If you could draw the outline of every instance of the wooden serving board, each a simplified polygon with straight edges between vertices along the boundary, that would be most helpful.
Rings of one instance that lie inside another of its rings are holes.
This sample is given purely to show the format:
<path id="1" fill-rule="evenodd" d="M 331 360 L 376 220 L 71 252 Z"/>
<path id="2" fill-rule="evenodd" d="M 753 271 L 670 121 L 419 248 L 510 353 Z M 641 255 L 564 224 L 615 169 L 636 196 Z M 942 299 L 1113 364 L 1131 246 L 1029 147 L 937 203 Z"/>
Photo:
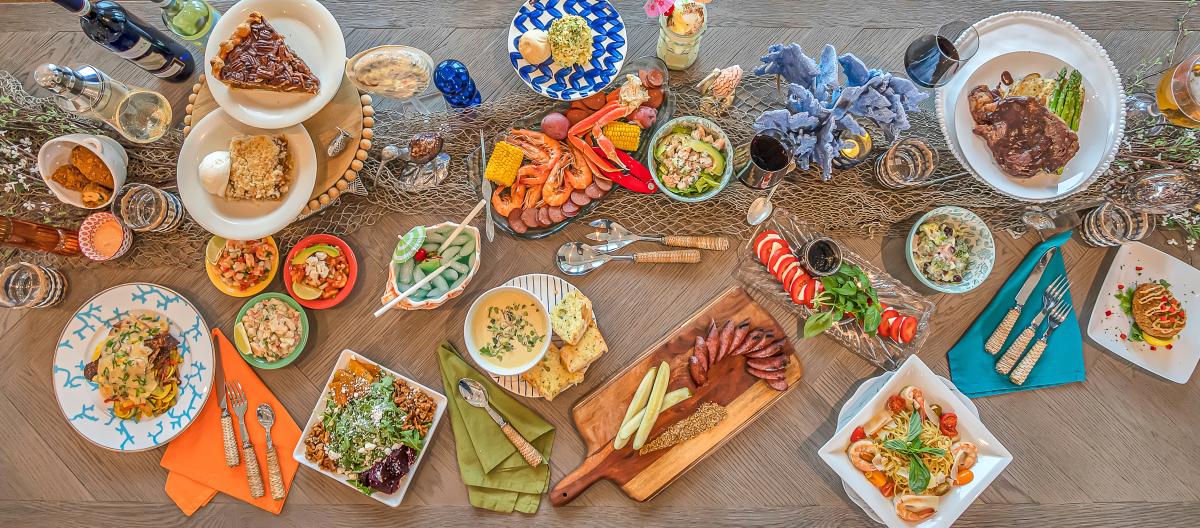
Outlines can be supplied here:
<path id="1" fill-rule="evenodd" d="M 370 95 L 361 95 L 355 86 L 343 75 L 338 91 L 326 106 L 303 123 L 314 144 L 317 160 L 317 174 L 313 191 L 301 217 L 317 212 L 328 205 L 348 188 L 349 184 L 357 178 L 372 145 L 374 114 Z M 206 76 L 201 74 L 197 83 L 193 85 L 184 120 L 184 135 L 189 134 L 192 125 L 219 107 L 206 83 Z M 335 157 L 327 157 L 328 144 L 338 135 L 338 127 L 348 132 L 351 137 L 345 149 Z"/>
<path id="2" fill-rule="evenodd" d="M 686 320 L 679 328 L 650 347 L 626 368 L 577 404 L 572 412 L 575 425 L 585 442 L 589 454 L 580 466 L 560 480 L 550 493 L 551 503 L 557 506 L 568 503 L 600 479 L 612 480 L 633 500 L 644 501 L 653 497 L 739 432 L 795 386 L 803 374 L 791 342 L 786 342 L 783 351 L 792 358 L 787 371 L 788 391 L 776 391 L 745 371 L 745 358 L 741 356 L 724 359 L 708 369 L 709 382 L 697 389 L 688 372 L 688 357 L 697 333 L 706 332 L 710 321 L 750 320 L 752 327 L 772 328 L 776 336 L 787 336 L 786 332 L 773 317 L 740 287 L 733 287 L 721 294 Z M 727 408 L 728 416 L 712 429 L 670 448 L 640 455 L 628 445 L 619 451 L 613 451 L 612 445 L 629 403 L 647 370 L 665 360 L 672 369 L 667 391 L 686 386 L 692 389 L 693 396 L 662 413 L 649 437 L 653 439 L 672 424 L 690 415 L 704 402 L 714 402 Z"/>

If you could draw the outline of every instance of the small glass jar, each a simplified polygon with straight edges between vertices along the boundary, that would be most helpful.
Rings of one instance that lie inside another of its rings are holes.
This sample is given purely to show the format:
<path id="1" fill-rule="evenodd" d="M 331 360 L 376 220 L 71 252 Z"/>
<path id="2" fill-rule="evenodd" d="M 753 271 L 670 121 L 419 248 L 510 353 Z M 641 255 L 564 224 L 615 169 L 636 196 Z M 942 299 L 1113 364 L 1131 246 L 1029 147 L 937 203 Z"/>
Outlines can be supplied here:
<path id="1" fill-rule="evenodd" d="M 657 56 L 672 70 L 683 70 L 694 64 L 698 57 L 701 39 L 707 27 L 707 12 L 703 4 L 699 4 L 705 19 L 699 30 L 692 34 L 688 35 L 677 33 L 668 26 L 669 16 L 659 16 L 660 32 L 657 44 Z"/>

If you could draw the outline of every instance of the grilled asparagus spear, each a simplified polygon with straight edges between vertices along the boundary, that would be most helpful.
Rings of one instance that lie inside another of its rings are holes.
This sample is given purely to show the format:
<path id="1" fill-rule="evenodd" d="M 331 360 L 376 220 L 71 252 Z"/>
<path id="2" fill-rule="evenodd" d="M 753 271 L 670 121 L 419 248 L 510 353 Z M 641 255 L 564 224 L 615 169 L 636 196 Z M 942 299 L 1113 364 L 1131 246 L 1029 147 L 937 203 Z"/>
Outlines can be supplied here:
<path id="1" fill-rule="evenodd" d="M 1059 107 L 1062 103 L 1062 97 L 1065 91 L 1065 88 L 1067 76 L 1067 68 L 1064 67 L 1060 72 L 1056 80 L 1055 88 L 1047 105 L 1050 110 L 1056 114 Z"/>

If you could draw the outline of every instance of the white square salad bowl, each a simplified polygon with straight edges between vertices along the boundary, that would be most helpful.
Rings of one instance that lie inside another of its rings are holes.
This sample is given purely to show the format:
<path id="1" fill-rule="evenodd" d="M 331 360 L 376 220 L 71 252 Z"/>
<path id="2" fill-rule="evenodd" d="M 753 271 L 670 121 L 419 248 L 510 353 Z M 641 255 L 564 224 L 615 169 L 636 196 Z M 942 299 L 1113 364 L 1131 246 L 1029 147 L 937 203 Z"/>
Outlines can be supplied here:
<path id="1" fill-rule="evenodd" d="M 819 455 L 842 479 L 849 486 L 862 497 L 873 512 L 889 527 L 906 528 L 918 526 L 922 528 L 950 527 L 1012 460 L 1012 455 L 987 429 L 973 412 L 963 406 L 959 398 L 914 354 L 908 358 L 896 372 L 864 406 L 819 449 Z M 974 474 L 973 480 L 965 485 L 952 487 L 950 492 L 942 497 L 936 513 L 923 521 L 914 523 L 902 520 L 896 514 L 892 500 L 886 497 L 853 465 L 846 452 L 854 428 L 864 424 L 877 413 L 885 410 L 888 397 L 898 393 L 905 387 L 911 385 L 921 388 L 929 405 L 937 404 L 947 411 L 957 413 L 960 439 L 974 443 L 978 448 L 978 460 L 971 470 Z"/>

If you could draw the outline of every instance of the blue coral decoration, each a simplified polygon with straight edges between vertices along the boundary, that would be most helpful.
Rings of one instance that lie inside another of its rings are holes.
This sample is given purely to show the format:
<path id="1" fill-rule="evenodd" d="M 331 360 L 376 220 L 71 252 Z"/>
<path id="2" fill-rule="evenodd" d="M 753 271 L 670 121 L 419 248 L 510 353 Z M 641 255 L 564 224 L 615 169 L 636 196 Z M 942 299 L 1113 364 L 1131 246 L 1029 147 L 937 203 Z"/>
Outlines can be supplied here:
<path id="1" fill-rule="evenodd" d="M 790 147 L 797 164 L 804 170 L 814 163 L 821 168 L 822 178 L 828 181 L 832 176 L 832 160 L 844 145 L 837 138 L 841 131 L 861 136 L 866 130 L 857 122 L 856 117 L 868 118 L 876 124 L 892 139 L 911 126 L 906 113 L 919 111 L 918 103 L 930 96 L 907 79 L 883 71 L 870 69 L 853 54 L 838 55 L 833 44 L 827 44 L 816 62 L 806 55 L 798 43 L 772 45 L 761 59 L 763 63 L 753 72 L 758 75 L 777 75 L 789 83 L 786 109 L 770 110 L 760 115 L 753 126 L 757 132 L 771 130 L 782 134 Z M 839 66 L 847 81 L 844 86 L 839 83 Z"/>
<path id="2" fill-rule="evenodd" d="M 522 4 L 512 23 L 515 31 L 510 48 L 510 61 L 521 79 L 537 92 L 550 98 L 562 100 L 575 100 L 589 96 L 603 89 L 617 77 L 625 57 L 626 41 L 623 22 L 615 7 L 606 0 L 536 0 Z M 548 30 L 551 22 L 565 14 L 579 15 L 585 19 L 594 32 L 592 58 L 587 65 L 576 65 L 569 68 L 552 68 L 552 60 L 542 64 L 529 64 L 516 50 L 520 35 L 531 29 Z"/>

